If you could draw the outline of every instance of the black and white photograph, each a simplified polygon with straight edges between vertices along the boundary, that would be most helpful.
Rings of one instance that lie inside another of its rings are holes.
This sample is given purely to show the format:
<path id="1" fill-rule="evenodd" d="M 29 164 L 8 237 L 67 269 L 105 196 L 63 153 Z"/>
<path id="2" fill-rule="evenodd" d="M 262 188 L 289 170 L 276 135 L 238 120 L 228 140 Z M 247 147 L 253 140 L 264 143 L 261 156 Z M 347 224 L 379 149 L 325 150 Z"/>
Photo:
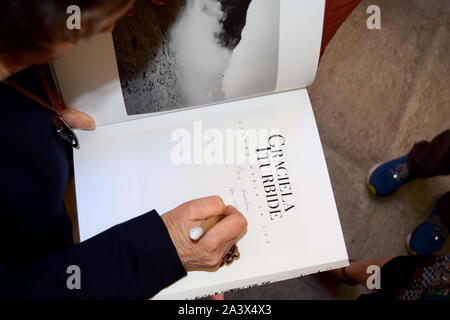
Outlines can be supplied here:
<path id="1" fill-rule="evenodd" d="M 154 6 L 147 0 L 138 0 L 135 4 L 133 14 L 123 18 L 117 24 L 113 33 L 113 37 L 121 85 L 127 114 L 131 115 L 146 114 L 209 104 L 273 92 L 277 85 L 280 18 L 280 0 L 170 0 L 163 6 Z"/>

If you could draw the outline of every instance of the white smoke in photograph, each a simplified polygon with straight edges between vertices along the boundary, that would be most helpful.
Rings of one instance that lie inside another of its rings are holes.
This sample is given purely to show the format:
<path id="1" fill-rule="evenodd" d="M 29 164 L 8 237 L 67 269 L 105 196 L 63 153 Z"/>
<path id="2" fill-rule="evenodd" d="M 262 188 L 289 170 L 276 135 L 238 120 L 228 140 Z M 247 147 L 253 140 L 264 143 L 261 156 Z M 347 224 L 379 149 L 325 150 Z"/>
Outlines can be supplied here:
<path id="1" fill-rule="evenodd" d="M 222 27 L 221 20 L 224 14 L 221 8 L 221 4 L 216 0 L 186 0 L 186 4 L 180 16 L 172 28 L 170 34 L 172 48 L 175 53 L 176 69 L 184 95 L 186 105 L 198 105 L 205 104 L 224 99 L 223 82 L 224 73 L 227 68 L 231 58 L 232 51 L 219 45 L 216 35 L 221 31 Z"/>
<path id="2" fill-rule="evenodd" d="M 278 67 L 279 27 L 280 11 L 280 2 L 272 0 L 259 0 L 251 2 L 247 15 L 247 23 L 242 32 L 242 40 L 238 46 L 234 49 L 229 66 L 224 75 L 224 88 L 226 95 L 226 99 L 241 98 L 274 91 L 277 83 Z"/>

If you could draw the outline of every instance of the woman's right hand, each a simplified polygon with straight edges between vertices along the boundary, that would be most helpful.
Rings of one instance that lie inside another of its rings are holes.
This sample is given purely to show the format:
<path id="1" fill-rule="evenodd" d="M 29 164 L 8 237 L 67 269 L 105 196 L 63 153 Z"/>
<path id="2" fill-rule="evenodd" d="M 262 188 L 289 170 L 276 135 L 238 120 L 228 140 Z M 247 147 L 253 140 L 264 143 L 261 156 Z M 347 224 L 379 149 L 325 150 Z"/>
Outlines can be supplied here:
<path id="1" fill-rule="evenodd" d="M 171 238 L 175 246 L 181 261 L 187 271 L 200 270 L 204 270 L 213 271 L 219 268 L 223 258 L 237 241 L 244 236 L 247 226 L 247 220 L 237 209 L 231 206 L 226 206 L 221 198 L 217 196 L 212 196 L 187 202 L 168 212 L 161 216 L 169 232 Z M 216 215 L 223 215 L 224 217 L 211 229 L 197 241 L 192 241 L 189 236 L 190 229 L 198 225 L 210 217 Z"/>

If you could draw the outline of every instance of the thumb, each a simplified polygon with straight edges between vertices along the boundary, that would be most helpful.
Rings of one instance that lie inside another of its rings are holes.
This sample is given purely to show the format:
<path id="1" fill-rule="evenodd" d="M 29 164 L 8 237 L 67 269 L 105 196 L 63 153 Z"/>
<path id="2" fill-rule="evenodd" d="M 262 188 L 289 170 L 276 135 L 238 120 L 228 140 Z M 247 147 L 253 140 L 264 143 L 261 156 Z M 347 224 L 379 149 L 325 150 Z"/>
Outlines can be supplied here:
<path id="1" fill-rule="evenodd" d="M 95 121 L 92 117 L 85 113 L 74 109 L 72 108 L 65 108 L 59 111 L 64 120 L 71 128 L 76 129 L 90 130 L 94 130 L 96 126 Z"/>

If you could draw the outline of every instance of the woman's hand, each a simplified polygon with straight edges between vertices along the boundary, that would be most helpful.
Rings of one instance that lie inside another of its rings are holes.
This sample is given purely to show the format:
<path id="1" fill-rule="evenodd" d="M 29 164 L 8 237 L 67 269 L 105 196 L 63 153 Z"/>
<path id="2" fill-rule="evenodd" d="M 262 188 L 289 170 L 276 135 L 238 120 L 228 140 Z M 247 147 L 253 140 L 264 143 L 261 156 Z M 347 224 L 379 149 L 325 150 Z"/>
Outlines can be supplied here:
<path id="1" fill-rule="evenodd" d="M 213 196 L 187 202 L 172 210 L 163 215 L 162 218 L 169 232 L 171 238 L 176 248 L 181 261 L 187 271 L 200 270 L 204 270 L 213 271 L 219 268 L 223 258 L 236 242 L 245 235 L 247 224 L 247 220 L 237 209 L 231 206 L 226 206 L 221 198 L 217 196 Z M 192 241 L 189 236 L 190 229 L 198 225 L 209 217 L 222 214 L 224 217 L 198 241 Z"/>

